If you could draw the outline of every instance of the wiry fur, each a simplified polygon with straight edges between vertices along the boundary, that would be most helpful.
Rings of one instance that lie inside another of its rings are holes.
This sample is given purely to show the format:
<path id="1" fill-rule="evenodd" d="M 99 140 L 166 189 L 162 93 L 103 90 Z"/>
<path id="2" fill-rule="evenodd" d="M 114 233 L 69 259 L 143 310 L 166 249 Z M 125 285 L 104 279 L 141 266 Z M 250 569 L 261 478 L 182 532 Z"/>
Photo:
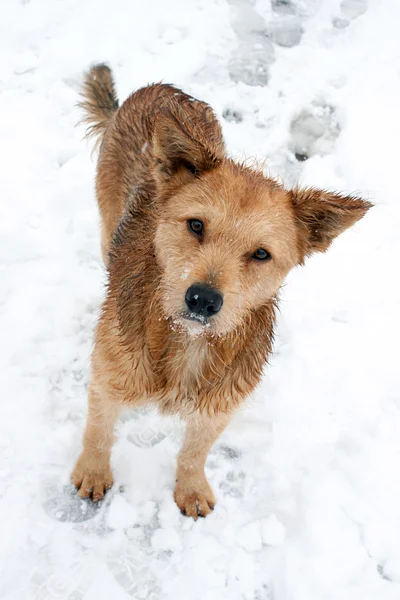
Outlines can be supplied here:
<path id="1" fill-rule="evenodd" d="M 83 122 L 88 124 L 87 137 L 97 138 L 99 143 L 108 123 L 114 112 L 118 109 L 119 105 L 115 90 L 114 83 L 111 71 L 107 65 L 99 64 L 92 67 L 87 74 L 82 87 L 82 93 L 83 99 L 79 104 L 85 114 Z"/>
<path id="2" fill-rule="evenodd" d="M 204 464 L 210 447 L 228 422 L 231 414 L 257 385 L 272 348 L 277 294 L 287 272 L 314 251 L 325 251 L 334 238 L 364 215 L 370 205 L 362 200 L 314 189 L 286 191 L 279 183 L 264 177 L 260 171 L 227 159 L 220 126 L 211 108 L 170 85 L 155 84 L 136 91 L 119 109 L 110 70 L 103 65 L 94 67 L 85 78 L 82 107 L 86 110 L 88 123 L 101 142 L 96 184 L 102 227 L 102 253 L 108 269 L 108 290 L 97 329 L 92 362 L 92 378 L 89 393 L 89 414 L 83 450 L 72 477 L 82 496 L 100 499 L 112 481 L 109 460 L 115 418 L 122 406 L 153 402 L 163 413 L 180 415 L 188 424 L 185 441 L 179 457 L 175 498 L 182 511 L 195 518 L 209 513 L 215 501 L 204 474 Z M 217 287 L 224 295 L 223 309 L 207 325 L 189 325 L 183 314 L 185 290 L 196 281 Z M 186 227 L 189 218 L 200 218 L 205 224 L 204 238 L 198 239 Z M 269 249 L 273 260 L 261 265 L 252 259 L 252 253 L 259 247 Z"/>

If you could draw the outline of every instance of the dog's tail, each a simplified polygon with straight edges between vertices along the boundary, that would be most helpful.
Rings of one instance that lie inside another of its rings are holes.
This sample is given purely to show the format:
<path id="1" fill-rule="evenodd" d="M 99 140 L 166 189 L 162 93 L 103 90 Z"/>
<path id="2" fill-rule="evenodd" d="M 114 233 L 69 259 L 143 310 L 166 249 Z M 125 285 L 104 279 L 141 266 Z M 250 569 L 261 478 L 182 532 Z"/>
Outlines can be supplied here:
<path id="1" fill-rule="evenodd" d="M 86 73 L 81 92 L 82 100 L 79 105 L 86 113 L 81 121 L 89 125 L 86 135 L 86 137 L 97 137 L 97 143 L 100 143 L 109 121 L 119 106 L 118 98 L 116 94 L 114 82 L 111 70 L 106 64 L 96 64 Z"/>

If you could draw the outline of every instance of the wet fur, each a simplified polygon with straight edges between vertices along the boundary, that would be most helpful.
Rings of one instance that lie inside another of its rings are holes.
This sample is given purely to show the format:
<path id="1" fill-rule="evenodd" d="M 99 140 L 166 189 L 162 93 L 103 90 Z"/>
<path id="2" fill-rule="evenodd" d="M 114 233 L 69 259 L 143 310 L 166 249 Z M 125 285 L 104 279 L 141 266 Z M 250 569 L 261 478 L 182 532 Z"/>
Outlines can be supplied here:
<path id="1" fill-rule="evenodd" d="M 178 461 L 175 498 L 182 511 L 191 517 L 204 516 L 212 510 L 215 500 L 203 470 L 209 448 L 229 421 L 230 415 L 256 387 L 272 348 L 278 289 L 289 270 L 315 251 L 326 251 L 333 239 L 365 214 L 370 205 L 363 200 L 315 189 L 287 190 L 258 171 L 232 161 L 226 155 L 221 128 L 211 108 L 170 85 L 154 84 L 132 94 L 119 109 L 111 73 L 106 65 L 96 65 L 85 77 L 82 103 L 90 131 L 100 142 L 96 187 L 101 218 L 102 252 L 108 271 L 108 290 L 96 332 L 89 397 L 89 412 L 83 451 L 71 478 L 82 496 L 100 499 L 113 482 L 109 462 L 115 420 L 123 406 L 152 402 L 165 414 L 177 414 L 188 422 L 186 437 Z M 222 289 L 225 304 L 210 328 L 197 326 L 194 336 L 179 317 L 185 289 L 198 280 Z M 185 230 L 186 219 L 200 216 L 207 222 L 208 237 L 202 244 Z M 274 256 L 269 265 L 254 264 L 250 252 L 268 242 Z M 185 264 L 190 266 L 186 279 Z"/>

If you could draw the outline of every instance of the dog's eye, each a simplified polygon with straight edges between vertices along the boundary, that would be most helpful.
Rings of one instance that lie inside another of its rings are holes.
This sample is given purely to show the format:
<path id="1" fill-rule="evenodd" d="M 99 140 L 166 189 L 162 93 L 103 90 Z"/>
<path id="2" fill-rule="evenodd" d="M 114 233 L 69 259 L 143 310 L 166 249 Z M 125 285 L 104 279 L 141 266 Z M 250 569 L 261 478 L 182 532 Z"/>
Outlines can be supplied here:
<path id="1" fill-rule="evenodd" d="M 271 254 L 267 251 L 265 249 L 259 248 L 253 253 L 252 258 L 256 260 L 261 261 L 271 260 L 272 258 Z"/>
<path id="2" fill-rule="evenodd" d="M 182 161 L 184 168 L 191 172 L 193 175 L 197 175 L 198 173 L 196 166 L 188 161 Z"/>
<path id="3" fill-rule="evenodd" d="M 189 229 L 193 232 L 198 236 L 202 236 L 204 229 L 204 225 L 202 221 L 197 219 L 190 219 L 187 221 Z"/>

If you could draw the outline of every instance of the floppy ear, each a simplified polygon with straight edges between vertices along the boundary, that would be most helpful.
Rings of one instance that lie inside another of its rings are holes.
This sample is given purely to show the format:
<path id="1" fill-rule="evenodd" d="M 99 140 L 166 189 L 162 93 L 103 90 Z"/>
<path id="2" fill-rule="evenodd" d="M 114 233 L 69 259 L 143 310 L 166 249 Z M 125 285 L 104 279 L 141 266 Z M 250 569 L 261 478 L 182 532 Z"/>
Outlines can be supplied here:
<path id="1" fill-rule="evenodd" d="M 178 106 L 172 107 L 163 107 L 160 111 L 155 124 L 153 136 L 153 150 L 155 161 L 155 176 L 159 185 L 169 188 L 175 188 L 190 182 L 197 176 L 204 172 L 214 168 L 220 163 L 224 155 L 224 146 L 220 126 L 211 110 L 205 112 L 196 120 Z"/>
<path id="2" fill-rule="evenodd" d="M 357 197 L 341 195 L 337 193 L 311 188 L 302 189 L 296 188 L 290 192 L 296 216 L 299 224 L 304 254 L 306 256 L 318 251 L 325 252 L 335 238 L 362 218 L 373 205 Z"/>

